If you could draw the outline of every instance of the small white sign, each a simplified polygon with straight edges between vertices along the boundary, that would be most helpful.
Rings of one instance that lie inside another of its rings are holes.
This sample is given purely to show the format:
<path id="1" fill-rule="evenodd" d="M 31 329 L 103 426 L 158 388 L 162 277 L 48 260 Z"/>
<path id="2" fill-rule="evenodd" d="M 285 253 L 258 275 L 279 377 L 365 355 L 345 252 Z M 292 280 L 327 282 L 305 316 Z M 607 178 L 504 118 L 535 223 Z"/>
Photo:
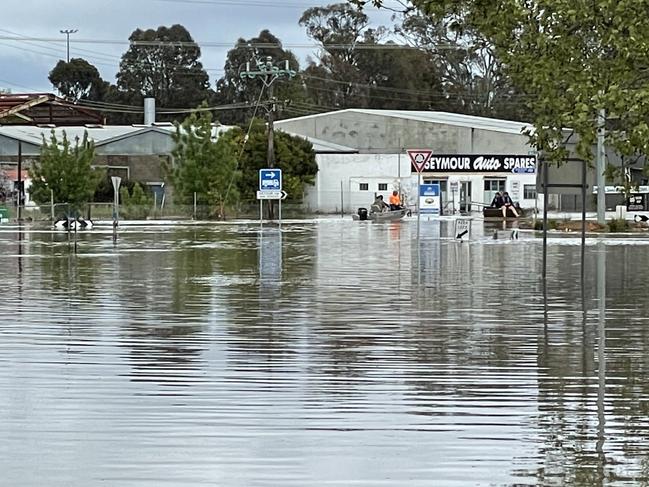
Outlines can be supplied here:
<path id="1" fill-rule="evenodd" d="M 270 191 L 267 190 L 263 191 L 257 191 L 257 200 L 276 200 L 285 199 L 287 193 L 283 191 Z"/>
<path id="2" fill-rule="evenodd" d="M 455 220 L 455 238 L 461 240 L 470 238 L 471 224 L 471 219 L 463 218 Z"/>
<path id="3" fill-rule="evenodd" d="M 115 192 L 118 192 L 120 187 L 121 181 L 121 177 L 116 176 L 112 176 L 111 179 L 113 186 Z"/>

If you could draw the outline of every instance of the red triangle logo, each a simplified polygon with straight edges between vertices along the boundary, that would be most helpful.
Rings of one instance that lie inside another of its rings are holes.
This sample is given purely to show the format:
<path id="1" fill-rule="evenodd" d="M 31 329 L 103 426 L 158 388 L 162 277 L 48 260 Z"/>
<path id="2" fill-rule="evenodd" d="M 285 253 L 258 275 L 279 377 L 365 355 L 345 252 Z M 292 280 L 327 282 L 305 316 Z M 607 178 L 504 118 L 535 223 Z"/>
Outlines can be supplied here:
<path id="1" fill-rule="evenodd" d="M 407 152 L 412 164 L 412 167 L 417 171 L 415 172 L 421 173 L 424 169 L 426 164 L 430 159 L 432 155 L 432 150 L 409 149 Z"/>

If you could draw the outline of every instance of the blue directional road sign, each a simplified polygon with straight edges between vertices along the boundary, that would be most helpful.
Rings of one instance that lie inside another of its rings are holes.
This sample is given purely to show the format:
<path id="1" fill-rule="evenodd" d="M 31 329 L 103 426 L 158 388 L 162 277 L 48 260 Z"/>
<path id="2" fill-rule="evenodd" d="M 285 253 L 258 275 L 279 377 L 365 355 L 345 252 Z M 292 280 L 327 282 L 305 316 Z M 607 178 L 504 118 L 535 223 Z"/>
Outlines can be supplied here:
<path id="1" fill-rule="evenodd" d="M 259 191 L 282 191 L 282 174 L 281 169 L 261 169 L 259 173 Z"/>

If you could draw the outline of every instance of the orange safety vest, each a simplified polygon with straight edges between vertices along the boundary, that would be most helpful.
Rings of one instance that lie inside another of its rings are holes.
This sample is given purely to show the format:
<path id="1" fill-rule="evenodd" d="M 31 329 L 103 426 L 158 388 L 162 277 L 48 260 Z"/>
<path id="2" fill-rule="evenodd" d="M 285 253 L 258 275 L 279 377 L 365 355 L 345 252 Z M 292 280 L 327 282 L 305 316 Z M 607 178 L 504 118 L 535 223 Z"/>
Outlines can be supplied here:
<path id="1" fill-rule="evenodd" d="M 400 199 L 399 195 L 391 195 L 389 199 L 390 204 L 393 205 L 400 205 Z"/>

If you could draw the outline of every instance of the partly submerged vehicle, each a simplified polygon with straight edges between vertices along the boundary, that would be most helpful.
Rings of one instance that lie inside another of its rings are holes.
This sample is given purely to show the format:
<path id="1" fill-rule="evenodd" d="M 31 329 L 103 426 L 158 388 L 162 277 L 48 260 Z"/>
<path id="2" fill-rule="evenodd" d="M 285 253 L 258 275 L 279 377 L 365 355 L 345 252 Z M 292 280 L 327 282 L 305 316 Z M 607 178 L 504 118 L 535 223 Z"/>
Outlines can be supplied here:
<path id="1" fill-rule="evenodd" d="M 358 221 L 393 221 L 402 219 L 405 215 L 411 215 L 411 210 L 404 208 L 398 210 L 386 211 L 379 212 L 379 211 L 369 211 L 365 208 L 359 208 L 356 214 L 352 215 L 353 220 Z"/>

